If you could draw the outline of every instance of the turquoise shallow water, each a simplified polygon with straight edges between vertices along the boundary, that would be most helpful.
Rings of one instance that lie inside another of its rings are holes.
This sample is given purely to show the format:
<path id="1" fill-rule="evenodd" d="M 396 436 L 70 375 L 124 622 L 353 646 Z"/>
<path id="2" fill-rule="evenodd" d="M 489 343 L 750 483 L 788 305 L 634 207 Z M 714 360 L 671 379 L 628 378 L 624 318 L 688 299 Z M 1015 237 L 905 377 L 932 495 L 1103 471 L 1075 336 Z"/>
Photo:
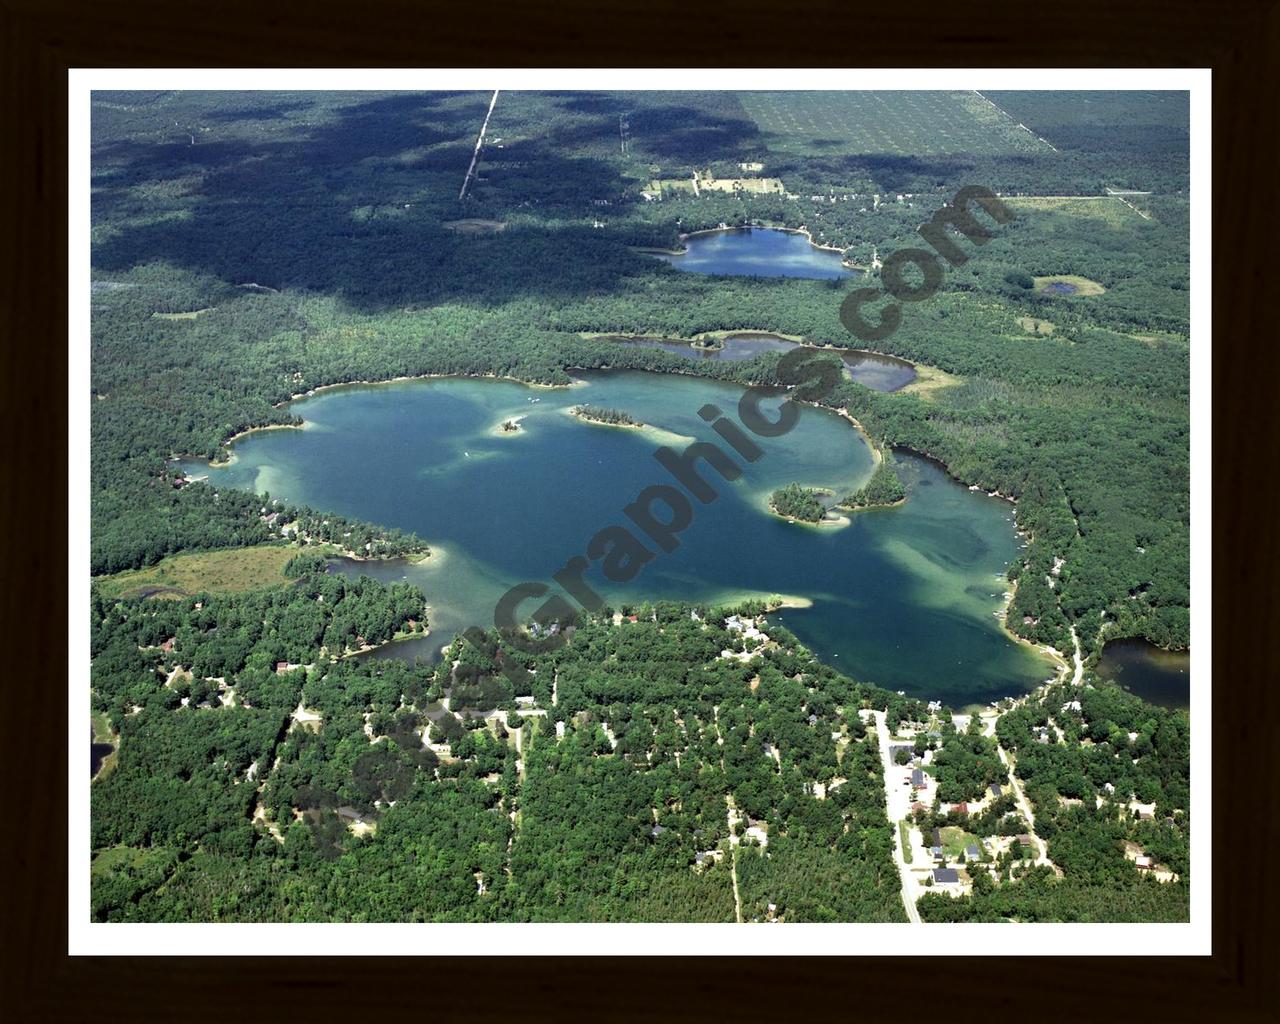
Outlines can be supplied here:
<path id="1" fill-rule="evenodd" d="M 693 438 L 715 442 L 733 454 L 697 412 L 709 402 L 735 417 L 741 387 L 685 376 L 621 372 L 583 374 L 583 385 L 571 388 L 534 388 L 507 381 L 452 378 L 334 389 L 292 404 L 306 428 L 255 433 L 235 444 L 235 461 L 223 468 L 191 463 L 186 468 L 229 486 L 245 487 L 416 532 L 438 552 L 423 565 L 358 563 L 350 570 L 415 582 L 429 595 L 432 637 L 390 647 L 397 656 L 429 654 L 466 626 L 492 624 L 494 603 L 512 584 L 545 581 L 606 525 L 633 525 L 621 512 L 645 486 L 674 482 L 653 454 L 662 444 L 681 452 Z M 786 624 L 831 664 L 856 678 L 960 705 L 1023 692 L 1051 674 L 1051 664 L 1004 634 L 995 617 L 1005 585 L 1000 577 L 1020 548 L 1009 503 L 961 488 L 929 461 L 902 454 L 898 463 L 910 497 L 903 506 L 858 513 L 842 528 L 798 526 L 769 515 L 764 504 L 771 490 L 793 481 L 846 493 L 863 483 L 874 467 L 870 450 L 853 425 L 832 413 L 805 407 L 796 428 L 780 438 L 755 438 L 763 454 L 730 482 L 703 468 L 718 497 L 708 505 L 694 503 L 693 519 L 673 554 L 660 553 L 628 584 L 609 583 L 594 564 L 585 579 L 611 602 L 663 598 L 708 601 L 749 594 L 809 597 L 814 605 L 781 613 Z M 637 430 L 588 424 L 567 413 L 580 402 L 620 409 L 651 426 Z M 520 416 L 521 433 L 501 435 L 498 423 Z"/>

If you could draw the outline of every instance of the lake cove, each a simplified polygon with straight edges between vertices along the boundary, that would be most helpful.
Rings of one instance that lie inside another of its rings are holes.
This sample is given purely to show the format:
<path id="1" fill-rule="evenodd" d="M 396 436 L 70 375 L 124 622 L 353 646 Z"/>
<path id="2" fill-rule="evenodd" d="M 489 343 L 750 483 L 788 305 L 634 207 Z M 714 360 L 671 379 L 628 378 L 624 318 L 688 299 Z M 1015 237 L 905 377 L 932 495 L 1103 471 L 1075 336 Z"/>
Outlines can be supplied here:
<path id="1" fill-rule="evenodd" d="M 1105 645 L 1096 667 L 1098 676 L 1114 681 L 1150 703 L 1168 707 L 1188 709 L 1190 702 L 1190 654 L 1186 651 L 1166 651 L 1142 639 L 1129 638 L 1108 641 Z"/>
<path id="2" fill-rule="evenodd" d="M 900 390 L 917 378 L 913 363 L 893 356 L 853 349 L 821 349 L 767 332 L 742 331 L 726 334 L 723 339 L 692 343 L 680 340 L 637 336 L 612 336 L 617 344 L 660 349 L 688 359 L 739 362 L 748 360 L 767 352 L 785 352 L 801 346 L 814 351 L 829 352 L 844 361 L 844 375 L 875 391 L 890 392 Z"/>
<path id="3" fill-rule="evenodd" d="M 339 570 L 413 582 L 428 596 L 430 637 L 392 644 L 380 654 L 407 658 L 432 654 L 469 625 L 491 626 L 497 598 L 522 580 L 546 582 L 604 526 L 632 524 L 621 512 L 647 486 L 675 482 L 652 455 L 664 443 L 680 451 L 693 440 L 722 441 L 697 412 L 712 403 L 734 419 L 742 387 L 687 376 L 632 372 L 582 373 L 583 387 L 548 389 L 489 379 L 447 378 L 333 389 L 289 405 L 310 429 L 253 433 L 234 444 L 236 458 L 227 466 L 190 463 L 217 485 L 243 487 L 418 533 L 436 552 L 422 564 L 337 562 Z M 674 553 L 659 553 L 628 584 L 610 584 L 594 562 L 584 579 L 613 605 L 652 599 L 716 602 L 777 594 L 811 600 L 812 606 L 785 610 L 780 619 L 830 664 L 856 678 L 959 706 L 1024 692 L 1051 675 L 1052 663 L 1004 633 L 996 617 L 1006 589 L 1003 573 L 1022 543 L 1013 527 L 1011 504 L 956 485 L 936 466 L 907 454 L 897 460 L 909 500 L 899 507 L 860 512 L 844 528 L 814 529 L 787 523 L 766 510 L 769 494 L 792 481 L 844 495 L 864 484 L 873 469 L 873 452 L 853 424 L 831 412 L 805 406 L 796 427 L 780 438 L 755 437 L 764 454 L 753 464 L 735 457 L 743 475 L 730 483 L 702 461 L 699 471 L 719 495 L 711 504 L 698 503 Z M 604 428 L 565 414 L 580 403 L 624 411 L 647 426 L 624 430 Z M 519 416 L 521 432 L 495 437 L 492 425 Z M 519 612 L 526 619 L 538 606 L 531 600 Z M 779 398 L 763 404 L 771 418 Z"/>
<path id="4" fill-rule="evenodd" d="M 736 228 L 694 233 L 684 239 L 685 253 L 651 253 L 681 271 L 716 275 L 837 279 L 854 276 L 859 272 L 843 265 L 842 252 L 815 246 L 804 233 L 768 228 Z"/>

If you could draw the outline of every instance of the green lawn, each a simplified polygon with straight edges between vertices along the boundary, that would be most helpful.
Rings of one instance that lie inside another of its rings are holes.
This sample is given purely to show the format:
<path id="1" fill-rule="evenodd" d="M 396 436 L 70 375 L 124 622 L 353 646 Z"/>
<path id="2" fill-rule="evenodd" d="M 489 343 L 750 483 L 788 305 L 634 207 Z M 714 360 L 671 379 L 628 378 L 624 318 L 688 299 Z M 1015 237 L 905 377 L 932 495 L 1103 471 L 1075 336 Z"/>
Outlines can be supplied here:
<path id="1" fill-rule="evenodd" d="M 940 829 L 940 838 L 948 859 L 963 859 L 965 847 L 971 844 L 979 844 L 978 837 L 956 826 L 947 826 Z"/>

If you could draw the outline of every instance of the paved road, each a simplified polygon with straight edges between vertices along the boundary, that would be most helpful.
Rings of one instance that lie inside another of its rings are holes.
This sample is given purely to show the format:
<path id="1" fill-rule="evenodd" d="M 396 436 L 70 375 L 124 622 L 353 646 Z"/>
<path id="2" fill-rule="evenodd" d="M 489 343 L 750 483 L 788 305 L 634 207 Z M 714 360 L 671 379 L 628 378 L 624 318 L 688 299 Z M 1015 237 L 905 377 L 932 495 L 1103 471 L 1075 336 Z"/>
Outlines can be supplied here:
<path id="1" fill-rule="evenodd" d="M 894 857 L 900 878 L 900 892 L 904 908 L 910 923 L 922 924 L 915 902 L 917 895 L 917 884 L 905 859 L 898 822 L 909 814 L 910 798 L 901 785 L 893 785 L 893 766 L 890 756 L 890 738 L 884 711 L 874 711 L 881 761 L 887 813 L 893 834 L 894 848 Z"/>

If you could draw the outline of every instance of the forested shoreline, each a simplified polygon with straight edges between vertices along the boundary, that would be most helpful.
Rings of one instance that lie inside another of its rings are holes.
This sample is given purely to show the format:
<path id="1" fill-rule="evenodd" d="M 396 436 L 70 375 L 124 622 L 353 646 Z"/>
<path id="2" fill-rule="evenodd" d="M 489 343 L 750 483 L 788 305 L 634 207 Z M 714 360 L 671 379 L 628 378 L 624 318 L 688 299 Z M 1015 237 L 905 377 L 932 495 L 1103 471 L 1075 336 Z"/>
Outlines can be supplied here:
<path id="1" fill-rule="evenodd" d="M 882 394 L 843 378 L 821 404 L 854 419 L 885 458 L 844 508 L 892 505 L 906 496 L 890 456 L 895 446 L 936 459 L 958 482 L 1012 499 L 1029 548 L 1008 574 L 1016 586 L 1005 625 L 1020 638 L 1069 653 L 1074 632 L 1089 666 L 1109 638 L 1135 636 L 1172 649 L 1189 645 L 1189 292 L 1185 129 L 1149 96 L 1121 99 L 1110 124 L 1094 123 L 1040 93 L 1011 96 L 1019 117 L 1058 140 L 1055 151 L 988 121 L 960 94 L 937 98 L 937 116 L 965 113 L 968 150 L 862 151 L 870 136 L 823 148 L 774 130 L 769 97 L 710 93 L 511 94 L 498 105 L 475 187 L 463 202 L 456 193 L 487 98 L 474 94 L 105 94 L 94 98 L 90 431 L 91 575 L 153 566 L 168 556 L 269 544 L 299 544 L 288 585 L 243 593 L 93 599 L 93 707 L 116 731 L 118 753 L 93 790 L 96 920 L 893 920 L 902 917 L 875 743 L 856 711 L 875 706 L 904 721 L 917 705 L 822 667 L 778 624 L 762 620 L 764 642 L 730 629 L 706 610 L 663 602 L 564 624 L 574 635 L 559 655 L 529 656 L 498 635 L 489 654 L 459 642 L 433 667 L 340 657 L 426 627 L 429 593 L 326 575 L 312 548 L 327 544 L 366 559 L 427 554 L 425 540 L 375 524 L 185 478 L 175 458 L 223 459 L 244 430 L 299 424 L 290 399 L 343 384 L 454 374 L 568 386 L 576 369 L 693 374 L 745 385 L 777 385 L 778 352 L 743 361 L 697 360 L 611 340 L 628 334 L 678 338 L 761 330 L 836 348 L 860 348 L 839 320 L 848 282 L 685 274 L 642 252 L 698 230 L 769 223 L 799 230 L 860 266 L 921 243 L 916 230 L 962 185 L 978 182 L 1003 195 L 1017 216 L 959 266 L 876 349 L 944 372 L 941 384 Z M 1059 795 L 1093 794 L 1106 773 L 1092 761 L 1048 767 L 1026 736 L 1040 710 L 1008 715 L 1007 736 L 1074 878 L 1027 878 L 965 902 L 926 897 L 921 911 L 937 919 L 1099 919 L 1121 870 L 1111 850 L 1094 865 L 1082 843 L 1133 835 L 1130 824 L 1056 808 Z M 1181 728 L 1124 701 L 1073 719 L 1161 758 L 1160 799 L 1177 807 L 1176 824 L 1141 837 L 1181 864 L 1189 811 L 1180 788 Z M 1129 887 L 1133 916 L 1177 917 L 1182 896 Z M 1081 275 L 1100 293 L 1066 298 L 1036 290 L 1035 277 Z M 518 693 L 497 666 L 507 657 L 533 670 L 531 693 Z M 783 502 L 807 520 L 822 503 L 799 486 Z M 783 192 L 714 185 L 755 176 L 784 181 Z M 1132 209 L 1105 195 L 1110 187 L 1151 191 Z M 620 114 L 627 114 L 636 144 L 619 150 Z M 1131 110 L 1151 115 L 1135 136 L 1123 127 Z M 634 425 L 623 411 L 599 410 L 601 422 Z"/>

